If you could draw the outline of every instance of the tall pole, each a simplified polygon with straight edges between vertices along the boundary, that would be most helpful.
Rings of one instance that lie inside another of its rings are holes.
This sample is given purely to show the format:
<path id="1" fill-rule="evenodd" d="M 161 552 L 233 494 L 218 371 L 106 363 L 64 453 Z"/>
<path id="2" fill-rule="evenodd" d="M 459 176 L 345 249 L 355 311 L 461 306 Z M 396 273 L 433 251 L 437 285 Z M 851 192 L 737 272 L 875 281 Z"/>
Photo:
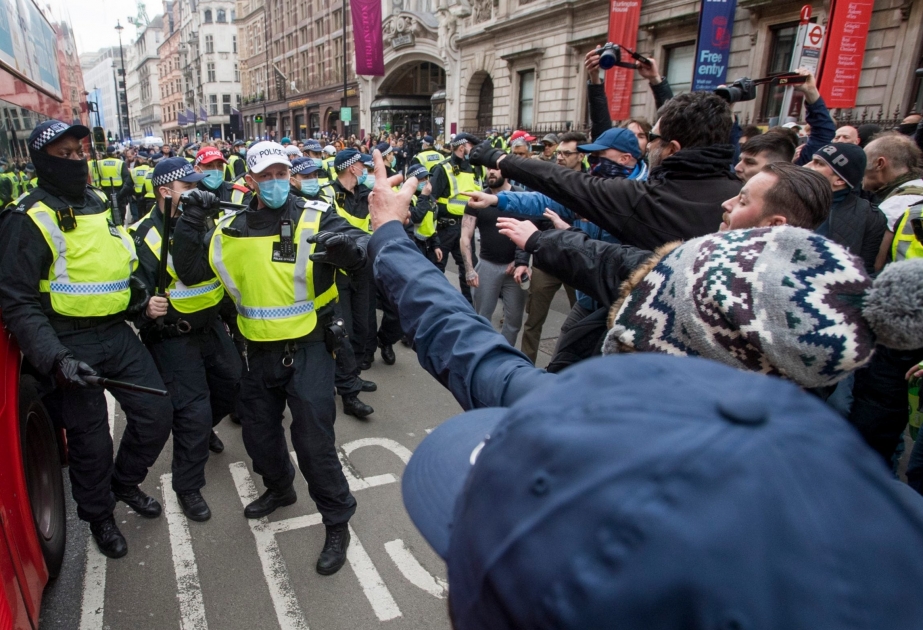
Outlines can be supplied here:
<path id="1" fill-rule="evenodd" d="M 123 28 L 118 20 L 115 28 L 118 32 L 121 64 L 122 68 L 123 88 L 125 98 L 126 110 L 128 106 L 127 95 L 127 74 L 124 59 L 124 54 L 121 36 Z M 121 101 L 117 91 L 117 104 L 119 115 L 119 122 L 122 133 L 122 141 L 124 142 L 126 136 L 125 129 L 122 122 L 122 114 Z M 126 111 L 126 117 L 129 113 Z M 130 136 L 130 128 L 128 134 Z"/>
<path id="2" fill-rule="evenodd" d="M 343 35 L 342 39 L 343 53 L 343 108 L 347 108 L 348 99 L 347 90 L 347 31 L 346 27 L 347 21 L 347 4 L 346 0 L 342 0 L 342 31 Z M 343 133 L 344 139 L 347 135 L 347 122 L 340 120 L 343 125 Z M 341 118 L 342 120 L 342 109 L 341 111 Z"/>
<path id="3" fill-rule="evenodd" d="M 268 113 L 267 104 L 269 100 L 270 89 L 271 65 L 270 45 L 271 25 L 270 2 L 266 2 L 264 6 L 265 17 L 264 18 L 264 46 L 266 71 L 265 78 L 266 82 L 265 87 L 265 93 L 263 101 L 264 105 L 263 130 L 268 140 Z"/>

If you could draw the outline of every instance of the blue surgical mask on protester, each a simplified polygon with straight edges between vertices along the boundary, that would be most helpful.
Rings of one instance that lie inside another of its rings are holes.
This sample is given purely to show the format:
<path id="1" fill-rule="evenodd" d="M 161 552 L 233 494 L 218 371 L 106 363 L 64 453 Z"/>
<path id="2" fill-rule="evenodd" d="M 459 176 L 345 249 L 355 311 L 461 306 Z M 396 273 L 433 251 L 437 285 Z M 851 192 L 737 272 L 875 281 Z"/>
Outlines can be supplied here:
<path id="1" fill-rule="evenodd" d="M 273 209 L 278 209 L 286 202 L 290 189 L 289 179 L 271 179 L 258 183 L 259 189 L 259 196 L 267 206 Z"/>
<path id="2" fill-rule="evenodd" d="M 319 181 L 315 178 L 308 179 L 302 180 L 301 185 L 301 189 L 302 193 L 312 197 L 317 195 L 320 189 L 320 185 Z"/>
<path id="3" fill-rule="evenodd" d="M 210 190 L 214 190 L 218 189 L 224 180 L 223 171 L 219 170 L 208 170 L 204 171 L 205 178 L 202 181 L 205 186 Z"/>

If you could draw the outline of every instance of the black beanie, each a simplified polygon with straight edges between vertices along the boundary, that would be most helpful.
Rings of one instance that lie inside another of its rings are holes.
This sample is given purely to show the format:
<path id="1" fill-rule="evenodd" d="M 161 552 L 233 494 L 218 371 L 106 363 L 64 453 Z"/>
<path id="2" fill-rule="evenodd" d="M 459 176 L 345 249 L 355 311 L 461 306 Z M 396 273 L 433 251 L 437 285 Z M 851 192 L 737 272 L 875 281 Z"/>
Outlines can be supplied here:
<path id="1" fill-rule="evenodd" d="M 866 169 L 867 159 L 864 150 L 857 145 L 845 143 L 832 143 L 821 148 L 814 154 L 829 165 L 837 176 L 844 180 L 851 189 L 855 189 L 860 186 Z"/>

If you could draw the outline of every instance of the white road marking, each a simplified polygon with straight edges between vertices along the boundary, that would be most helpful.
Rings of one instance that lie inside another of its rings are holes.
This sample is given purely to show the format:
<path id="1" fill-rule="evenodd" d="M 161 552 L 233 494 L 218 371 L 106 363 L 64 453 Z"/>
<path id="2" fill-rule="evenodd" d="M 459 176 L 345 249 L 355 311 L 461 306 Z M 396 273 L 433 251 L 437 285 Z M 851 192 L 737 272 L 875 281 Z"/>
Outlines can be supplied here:
<path id="1" fill-rule="evenodd" d="M 445 599 L 448 591 L 448 585 L 446 581 L 429 573 L 409 550 L 401 539 L 397 539 L 384 544 L 387 552 L 404 577 L 415 586 L 428 593 L 440 599 Z"/>
<path id="2" fill-rule="evenodd" d="M 116 402 L 113 396 L 108 391 L 104 391 L 107 407 L 107 412 L 110 431 L 110 437 L 114 440 L 115 414 L 115 408 Z"/>
<path id="3" fill-rule="evenodd" d="M 322 516 L 318 513 L 308 515 L 300 516 L 269 523 L 269 529 L 275 534 L 282 533 L 312 526 L 322 524 Z"/>
<path id="4" fill-rule="evenodd" d="M 181 630 L 207 630 L 208 626 L 205 613 L 201 587 L 187 520 L 172 489 L 172 474 L 163 474 L 161 478 L 161 487 L 164 499 L 164 510 L 168 526 L 175 574 L 177 585 L 177 596 L 180 612 Z"/>
<path id="5" fill-rule="evenodd" d="M 344 453 L 338 449 L 338 456 L 340 460 L 344 475 L 346 478 L 351 492 L 355 492 L 361 490 L 397 482 L 397 478 L 393 475 L 389 473 L 365 478 L 358 474 Z M 291 450 L 290 457 L 296 468 L 298 468 L 297 454 Z"/>
<path id="6" fill-rule="evenodd" d="M 249 519 L 249 525 L 254 536 L 263 571 L 281 630 L 309 630 L 303 613 L 299 605 L 283 558 L 274 534 L 266 517 L 259 519 Z M 230 464 L 230 470 L 241 500 L 244 506 L 259 497 L 246 465 L 242 461 Z"/>
<path id="7" fill-rule="evenodd" d="M 98 550 L 93 536 L 89 535 L 87 541 L 87 547 L 84 583 L 81 611 L 80 630 L 102 630 L 105 600 L 106 572 L 106 564 L 107 558 Z"/>
<path id="8" fill-rule="evenodd" d="M 405 465 L 408 463 L 412 455 L 411 451 L 397 441 L 385 438 L 364 438 L 343 444 L 342 449 L 348 457 L 354 451 L 360 448 L 368 446 L 380 446 L 392 452 L 400 458 Z"/>
<path id="9" fill-rule="evenodd" d="M 391 594 L 351 526 L 349 526 L 351 541 L 347 550 L 347 558 L 355 574 L 364 593 L 380 621 L 386 621 L 403 616 Z"/>

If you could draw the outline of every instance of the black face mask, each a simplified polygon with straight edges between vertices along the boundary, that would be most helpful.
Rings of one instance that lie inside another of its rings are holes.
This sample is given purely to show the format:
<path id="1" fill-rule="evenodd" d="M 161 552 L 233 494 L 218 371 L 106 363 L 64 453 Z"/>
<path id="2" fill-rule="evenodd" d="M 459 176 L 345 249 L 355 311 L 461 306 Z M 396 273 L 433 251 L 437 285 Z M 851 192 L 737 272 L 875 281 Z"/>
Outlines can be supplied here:
<path id="1" fill-rule="evenodd" d="M 30 155 L 38 177 L 40 186 L 53 194 L 75 200 L 83 198 L 87 186 L 88 170 L 88 163 L 84 160 L 76 160 L 54 157 L 42 151 L 30 151 Z"/>

